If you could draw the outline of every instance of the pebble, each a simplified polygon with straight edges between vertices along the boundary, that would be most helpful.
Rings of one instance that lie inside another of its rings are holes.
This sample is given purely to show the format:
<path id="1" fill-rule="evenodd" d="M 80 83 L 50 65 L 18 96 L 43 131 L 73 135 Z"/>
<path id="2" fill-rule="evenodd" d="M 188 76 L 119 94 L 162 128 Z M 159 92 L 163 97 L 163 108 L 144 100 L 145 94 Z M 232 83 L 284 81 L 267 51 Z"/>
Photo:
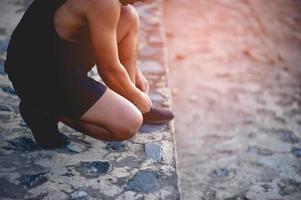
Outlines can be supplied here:
<path id="1" fill-rule="evenodd" d="M 2 62 L 0 60 L 0 73 L 1 75 L 5 75 L 6 74 L 4 70 L 4 66 Z"/>
<path id="2" fill-rule="evenodd" d="M 164 125 L 147 124 L 144 124 L 140 127 L 139 132 L 142 133 L 150 133 L 157 132 L 163 130 L 163 128 L 166 126 Z"/>
<path id="3" fill-rule="evenodd" d="M 77 153 L 81 153 L 82 151 L 83 150 L 79 147 L 81 146 L 79 146 L 74 143 L 72 143 L 70 142 L 66 147 L 70 152 Z"/>
<path id="4" fill-rule="evenodd" d="M 162 72 L 162 69 L 159 63 L 158 62 L 150 61 L 144 61 L 146 62 L 142 62 L 140 65 L 142 72 L 146 73 L 155 74 Z"/>
<path id="5" fill-rule="evenodd" d="M 7 93 L 12 95 L 16 95 L 16 94 L 15 90 L 8 86 L 6 86 L 2 88 L 3 91 Z"/>
<path id="6" fill-rule="evenodd" d="M 0 106 L 0 111 L 7 111 L 8 112 L 13 110 L 7 106 L 1 105 Z"/>
<path id="7" fill-rule="evenodd" d="M 185 56 L 181 54 L 177 54 L 175 58 L 175 59 L 179 61 L 182 60 L 186 59 L 186 56 Z"/>
<path id="8" fill-rule="evenodd" d="M 250 200 L 250 199 L 242 195 L 243 196 L 236 196 L 228 198 L 223 199 L 225 200 Z"/>
<path id="9" fill-rule="evenodd" d="M 8 146 L 6 146 L 3 148 L 7 150 L 22 151 L 34 151 L 40 149 L 38 145 L 31 139 L 26 137 L 20 137 L 13 140 L 9 141 L 8 142 Z"/>
<path id="10" fill-rule="evenodd" d="M 158 44 L 163 43 L 162 38 L 161 37 L 156 35 L 153 35 L 149 37 L 148 41 L 151 43 Z"/>
<path id="11" fill-rule="evenodd" d="M 159 145 L 152 143 L 146 143 L 145 145 L 144 143 L 145 153 L 146 157 L 147 157 L 151 159 L 156 161 L 160 161 L 161 159 L 161 149 L 160 145 Z"/>
<path id="12" fill-rule="evenodd" d="M 0 40 L 0 50 L 2 51 L 6 51 L 7 48 L 9 43 L 7 40 Z"/>
<path id="13" fill-rule="evenodd" d="M 264 192 L 268 192 L 271 188 L 272 190 L 272 186 L 271 186 L 267 184 L 264 184 L 260 186 L 264 189 Z"/>
<path id="14" fill-rule="evenodd" d="M 279 194 L 283 196 L 290 195 L 291 195 L 297 192 L 301 192 L 301 183 L 296 181 L 292 179 L 283 179 L 285 180 L 281 180 L 277 185 L 279 189 Z"/>
<path id="15" fill-rule="evenodd" d="M 125 151 L 126 149 L 126 144 L 122 143 L 124 142 L 113 141 L 112 142 L 108 142 L 106 145 L 106 149 L 110 151 Z"/>
<path id="16" fill-rule="evenodd" d="M 247 150 L 248 152 L 253 153 L 254 153 L 265 156 L 270 156 L 274 154 L 271 150 L 257 147 L 258 146 L 249 146 Z"/>
<path id="17" fill-rule="evenodd" d="M 153 102 L 161 102 L 165 101 L 165 98 L 160 94 L 156 92 L 152 92 L 151 94 L 150 92 L 150 97 Z"/>
<path id="18" fill-rule="evenodd" d="M 86 177 L 91 178 L 97 177 L 102 174 L 104 174 L 108 172 L 110 168 L 110 163 L 107 161 L 94 161 L 90 162 L 81 162 L 79 166 L 77 167 L 77 171 L 79 171 L 81 175 Z"/>
<path id="19" fill-rule="evenodd" d="M 9 182 L 6 178 L 2 177 L 0 177 L 0 199 L 10 198 L 11 199 L 23 199 L 26 192 L 25 187 L 20 187 L 19 185 L 15 185 L 15 184 Z"/>
<path id="20" fill-rule="evenodd" d="M 71 172 L 67 172 L 65 173 L 59 176 L 71 177 L 76 175 Z"/>
<path id="21" fill-rule="evenodd" d="M 0 27 L 0 33 L 1 35 L 5 35 L 6 33 L 6 28 L 2 27 Z"/>
<path id="22" fill-rule="evenodd" d="M 157 51 L 157 49 L 155 48 L 150 47 L 152 46 L 145 46 L 144 48 L 140 50 L 140 55 L 142 56 L 146 56 L 150 57 L 155 55 Z"/>
<path id="23" fill-rule="evenodd" d="M 74 191 L 76 192 L 72 192 L 70 195 L 72 200 L 84 200 L 89 199 L 89 198 L 88 194 L 84 191 Z"/>
<path id="24" fill-rule="evenodd" d="M 179 89 L 177 88 L 173 88 L 172 90 L 172 94 L 175 95 L 177 95 L 179 93 Z"/>
<path id="25" fill-rule="evenodd" d="M 144 170 L 138 171 L 131 180 L 130 179 L 127 185 L 126 190 L 129 190 L 144 193 L 154 192 L 159 189 L 158 179 L 160 176 L 160 174 L 158 172 Z"/>
<path id="26" fill-rule="evenodd" d="M 189 101 L 192 102 L 198 102 L 199 98 L 196 94 L 191 94 L 189 97 Z"/>
<path id="27" fill-rule="evenodd" d="M 298 148 L 294 147 L 291 151 L 297 158 L 301 158 L 301 148 Z"/>
<path id="28" fill-rule="evenodd" d="M 289 130 L 280 130 L 280 134 L 279 136 L 282 141 L 285 142 L 294 144 L 299 142 L 300 140 L 296 135 L 295 133 Z"/>
<path id="29" fill-rule="evenodd" d="M 219 177 L 225 177 L 229 176 L 229 170 L 226 168 L 220 168 L 218 169 L 214 169 L 211 174 L 214 176 Z"/>
<path id="30" fill-rule="evenodd" d="M 44 183 L 47 181 L 47 177 L 45 175 L 49 172 L 45 172 L 36 174 L 28 175 L 23 175 L 20 179 L 21 184 L 24 185 L 29 188 L 35 187 Z"/>
<path id="31" fill-rule="evenodd" d="M 19 125 L 23 127 L 28 127 L 25 121 L 22 119 Z"/>

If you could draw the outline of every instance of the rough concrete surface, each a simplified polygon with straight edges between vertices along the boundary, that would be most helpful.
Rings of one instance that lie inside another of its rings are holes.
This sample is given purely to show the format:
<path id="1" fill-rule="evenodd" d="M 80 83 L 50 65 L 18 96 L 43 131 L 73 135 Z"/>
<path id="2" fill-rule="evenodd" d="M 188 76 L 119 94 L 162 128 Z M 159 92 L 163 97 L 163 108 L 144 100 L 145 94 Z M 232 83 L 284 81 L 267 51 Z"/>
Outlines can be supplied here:
<path id="1" fill-rule="evenodd" d="M 300 71 L 301 45 L 301 2 L 297 0 L 214 0 L 207 1 L 193 0 L 170 0 L 165 3 L 165 21 L 168 39 L 170 79 L 173 92 L 173 105 L 177 116 L 175 121 L 180 183 L 183 199 L 222 200 L 301 200 L 301 100 L 300 75 L 296 74 Z"/>
<path id="2" fill-rule="evenodd" d="M 19 100 L 14 91 L 3 68 L 9 36 L 30 2 L 26 0 L 0 0 L 0 121 L 0 199 L 109 199 L 130 199 L 179 199 L 178 180 L 176 170 L 176 165 L 172 123 L 161 126 L 144 125 L 136 136 L 125 142 L 103 142 L 81 134 L 60 123 L 60 129 L 71 138 L 71 145 L 64 149 L 50 150 L 42 150 L 33 142 L 32 137 L 28 128 L 19 115 L 18 108 Z M 167 86 L 165 49 L 162 19 L 162 6 L 160 1 L 153 1 L 146 4 L 137 4 L 137 8 L 141 17 L 141 35 L 139 64 L 149 80 L 151 88 L 151 97 L 156 106 L 170 109 L 170 93 Z M 90 72 L 90 76 L 98 80 L 95 69 Z"/>

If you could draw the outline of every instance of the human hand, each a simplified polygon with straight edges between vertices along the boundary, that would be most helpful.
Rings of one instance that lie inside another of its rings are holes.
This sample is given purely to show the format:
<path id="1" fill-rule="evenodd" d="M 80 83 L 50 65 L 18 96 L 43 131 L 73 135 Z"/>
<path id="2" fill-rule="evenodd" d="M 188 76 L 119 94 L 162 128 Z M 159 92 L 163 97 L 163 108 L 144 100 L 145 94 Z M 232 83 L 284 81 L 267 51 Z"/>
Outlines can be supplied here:
<path id="1" fill-rule="evenodd" d="M 139 108 L 142 114 L 146 113 L 150 111 L 152 106 L 152 102 L 150 98 L 146 93 L 142 93 L 143 99 L 144 99 L 143 104 L 139 107 L 141 108 Z"/>
<path id="2" fill-rule="evenodd" d="M 143 92 L 147 94 L 149 93 L 149 84 L 147 80 L 140 70 L 141 69 L 138 69 L 136 75 L 136 87 L 139 89 Z"/>

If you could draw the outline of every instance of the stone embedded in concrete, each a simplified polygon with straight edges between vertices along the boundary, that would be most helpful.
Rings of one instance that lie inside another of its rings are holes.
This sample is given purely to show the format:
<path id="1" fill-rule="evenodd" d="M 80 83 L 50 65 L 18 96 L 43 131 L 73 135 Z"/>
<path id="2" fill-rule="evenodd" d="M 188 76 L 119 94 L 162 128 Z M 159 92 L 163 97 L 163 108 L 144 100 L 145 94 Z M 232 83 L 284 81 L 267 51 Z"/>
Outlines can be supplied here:
<path id="1" fill-rule="evenodd" d="M 143 170 L 139 171 L 134 175 L 134 176 L 128 183 L 126 189 L 127 190 L 144 193 L 148 193 L 157 191 L 159 189 L 159 185 L 158 180 L 160 178 L 160 174 L 158 172 Z"/>
<path id="2" fill-rule="evenodd" d="M 151 133 L 161 131 L 166 127 L 166 125 L 162 125 L 148 124 L 144 124 L 140 127 L 139 132 L 142 133 Z"/>
<path id="3" fill-rule="evenodd" d="M 19 125 L 23 127 L 28 127 L 25 121 L 22 119 Z"/>
<path id="4" fill-rule="evenodd" d="M 66 147 L 66 150 L 67 148 L 70 152 L 75 153 L 81 153 L 83 151 L 81 147 L 80 146 L 75 144 L 74 142 L 70 142 Z"/>
<path id="5" fill-rule="evenodd" d="M 217 168 L 219 169 L 214 169 L 211 174 L 212 175 L 218 177 L 225 177 L 229 176 L 230 173 L 228 169 L 226 168 Z"/>
<path id="6" fill-rule="evenodd" d="M 9 86 L 6 86 L 2 88 L 3 91 L 7 93 L 12 95 L 16 95 L 16 93 L 14 89 Z"/>
<path id="7" fill-rule="evenodd" d="M 41 200 L 46 198 L 44 197 L 46 197 L 50 194 L 47 192 L 44 192 L 40 193 L 40 194 L 36 196 L 37 195 L 32 195 L 31 193 L 27 194 L 29 193 L 26 194 L 27 198 L 25 199 L 34 200 Z"/>
<path id="8" fill-rule="evenodd" d="M 140 57 L 141 56 L 150 57 L 155 55 L 158 51 L 157 49 L 150 46 L 146 46 L 148 45 L 144 46 L 139 52 Z"/>
<path id="9" fill-rule="evenodd" d="M 11 118 L 11 116 L 7 114 L 7 115 L 2 114 L 1 116 L 0 114 L 0 122 L 1 120 L 2 124 L 5 124 L 9 122 Z"/>
<path id="10" fill-rule="evenodd" d="M 279 133 L 279 138 L 284 142 L 290 143 L 295 144 L 293 143 L 298 143 L 300 140 L 296 135 L 295 133 L 289 130 L 280 130 Z"/>
<path id="11" fill-rule="evenodd" d="M 144 144 L 146 158 L 147 157 L 151 159 L 156 161 L 160 161 L 161 159 L 161 146 L 153 143 L 148 143 Z"/>
<path id="12" fill-rule="evenodd" d="M 23 164 L 22 166 L 18 166 L 17 170 L 20 174 L 24 175 L 41 174 L 45 174 L 49 172 L 49 170 L 48 170 L 44 167 L 40 165 L 36 164 Z M 23 158 L 26 163 L 26 158 Z"/>
<path id="13" fill-rule="evenodd" d="M 13 110 L 7 106 L 3 105 L 0 105 L 0 111 L 7 111 L 8 112 Z"/>
<path id="14" fill-rule="evenodd" d="M 71 199 L 74 200 L 88 200 L 89 198 L 88 194 L 84 191 L 78 190 L 80 191 L 75 191 L 70 194 Z"/>
<path id="15" fill-rule="evenodd" d="M 230 198 L 226 198 L 223 200 L 252 200 L 250 199 L 244 195 L 236 195 L 238 196 L 228 197 Z"/>
<path id="16" fill-rule="evenodd" d="M 113 166 L 117 168 L 121 168 L 126 166 L 130 168 L 136 168 L 137 166 L 141 166 L 145 161 L 146 160 L 143 155 L 142 153 L 138 155 L 140 156 L 138 157 L 130 155 L 119 158 L 117 163 Z"/>
<path id="17" fill-rule="evenodd" d="M 108 172 L 110 168 L 110 163 L 107 161 L 93 161 L 91 162 L 82 162 L 78 165 L 76 167 L 77 171 L 83 176 L 89 178 L 94 178 L 99 176 L 100 175 L 104 174 Z"/>
<path id="18" fill-rule="evenodd" d="M 13 140 L 9 141 L 8 140 L 8 145 L 2 148 L 7 150 L 22 151 L 32 151 L 39 150 L 40 148 L 32 139 L 25 137 L 19 137 Z"/>
<path id="19" fill-rule="evenodd" d="M 301 148 L 294 147 L 294 149 L 293 147 L 291 151 L 297 158 L 301 158 Z"/>
<path id="20" fill-rule="evenodd" d="M 71 172 L 66 172 L 66 173 L 59 175 L 61 176 L 70 177 L 75 176 L 75 174 Z"/>
<path id="21" fill-rule="evenodd" d="M 45 175 L 49 172 L 42 172 L 44 173 L 40 173 L 28 175 L 22 175 L 22 177 L 20 179 L 21 185 L 23 185 L 29 188 L 35 187 L 44 183 L 47 181 L 47 177 Z"/>
<path id="22" fill-rule="evenodd" d="M 151 35 L 148 39 L 149 42 L 151 43 L 160 44 L 162 42 L 162 38 L 156 35 L 152 36 Z"/>
<path id="23" fill-rule="evenodd" d="M 271 185 L 267 184 L 262 184 L 261 186 L 264 190 L 264 192 L 269 192 L 269 190 L 273 188 Z"/>
<path id="24" fill-rule="evenodd" d="M 66 147 L 67 150 L 72 153 L 79 154 L 77 153 L 82 153 L 86 151 L 91 148 L 91 144 L 88 142 L 82 139 L 77 137 L 71 136 L 70 138 L 71 142 Z M 64 131 L 68 132 L 68 130 L 63 130 L 64 133 Z"/>
<path id="25" fill-rule="evenodd" d="M 270 156 L 274 154 L 271 150 L 263 148 L 260 148 L 254 145 L 253 146 L 249 146 L 247 150 L 248 152 L 257 154 L 265 156 Z"/>
<path id="26" fill-rule="evenodd" d="M 143 72 L 149 74 L 155 74 L 162 73 L 162 68 L 158 62 L 152 61 L 144 61 L 146 62 L 141 62 L 140 67 L 142 71 Z"/>
<path id="27" fill-rule="evenodd" d="M 281 180 L 277 185 L 279 189 L 279 194 L 283 196 L 291 195 L 297 192 L 301 192 L 301 183 L 296 181 L 292 179 L 283 179 L 285 180 Z"/>
<path id="28" fill-rule="evenodd" d="M 126 151 L 126 144 L 123 142 L 115 141 L 111 141 L 113 142 L 107 142 L 106 147 L 107 150 L 112 151 Z"/>
<path id="29" fill-rule="evenodd" d="M 166 101 L 166 98 L 161 95 L 161 94 L 157 92 L 153 92 L 149 94 L 150 97 L 153 102 L 159 102 Z"/>
<path id="30" fill-rule="evenodd" d="M 25 187 L 20 187 L 20 186 L 9 182 L 6 178 L 2 177 L 0 177 L 0 199 L 5 198 L 20 199 L 24 198 L 26 191 Z"/>
<path id="31" fill-rule="evenodd" d="M 6 40 L 0 40 L 0 52 L 6 51 L 6 50 L 8 46 L 8 41 Z"/>
<path id="32" fill-rule="evenodd" d="M 117 185 L 112 185 L 109 183 L 105 186 L 103 186 L 107 183 L 102 182 L 101 183 L 99 179 L 96 184 L 93 186 L 86 187 L 84 191 L 87 193 L 91 200 L 116 200 L 116 196 L 120 194 L 121 192 L 125 192 L 123 188 L 117 187 L 115 186 Z"/>
<path id="33" fill-rule="evenodd" d="M 155 26 L 159 26 L 160 24 L 160 18 L 156 17 L 148 17 L 148 19 L 144 21 L 145 25 L 146 26 L 150 26 L 148 27 Z"/>
<path id="34" fill-rule="evenodd" d="M 0 73 L 1 75 L 5 75 L 6 74 L 4 69 L 4 65 L 0 59 Z"/>

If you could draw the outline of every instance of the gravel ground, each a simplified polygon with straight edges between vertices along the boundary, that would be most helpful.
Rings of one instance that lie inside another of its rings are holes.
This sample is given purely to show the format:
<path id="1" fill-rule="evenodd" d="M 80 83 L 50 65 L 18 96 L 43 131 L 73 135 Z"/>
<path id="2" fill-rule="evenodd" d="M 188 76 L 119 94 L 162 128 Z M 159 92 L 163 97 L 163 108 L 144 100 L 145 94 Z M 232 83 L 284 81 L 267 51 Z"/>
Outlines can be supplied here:
<path id="1" fill-rule="evenodd" d="M 301 2 L 296 0 L 277 0 L 271 1 L 249 0 L 213 0 L 209 1 L 189 0 L 174 0 L 165 2 L 165 15 L 166 33 L 168 40 L 170 78 L 173 94 L 173 103 L 176 114 L 175 124 L 181 192 L 184 200 L 195 199 L 213 200 L 217 199 L 286 200 L 296 200 L 301 199 L 301 145 L 300 141 L 301 113 L 300 63 L 301 55 Z"/>

